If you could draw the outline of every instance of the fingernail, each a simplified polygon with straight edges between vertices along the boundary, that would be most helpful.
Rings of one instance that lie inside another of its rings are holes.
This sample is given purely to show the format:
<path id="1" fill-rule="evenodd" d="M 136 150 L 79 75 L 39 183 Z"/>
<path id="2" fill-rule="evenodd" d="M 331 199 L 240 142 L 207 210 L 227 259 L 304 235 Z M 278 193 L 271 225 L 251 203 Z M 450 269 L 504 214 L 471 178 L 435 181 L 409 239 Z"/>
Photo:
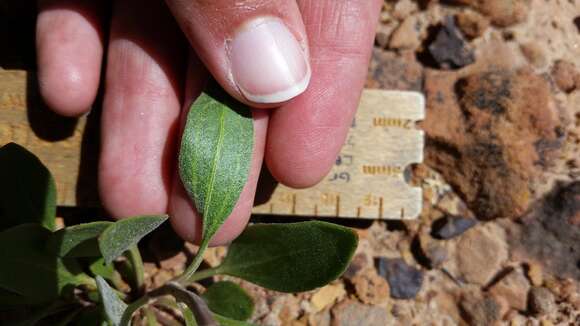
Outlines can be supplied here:
<path id="1" fill-rule="evenodd" d="M 234 37 L 229 46 L 232 76 L 239 89 L 248 100 L 257 103 L 279 103 L 290 99 L 302 93 L 306 88 L 310 80 L 310 68 L 307 56 L 297 40 L 281 20 L 273 18 L 259 18 L 243 26 Z"/>

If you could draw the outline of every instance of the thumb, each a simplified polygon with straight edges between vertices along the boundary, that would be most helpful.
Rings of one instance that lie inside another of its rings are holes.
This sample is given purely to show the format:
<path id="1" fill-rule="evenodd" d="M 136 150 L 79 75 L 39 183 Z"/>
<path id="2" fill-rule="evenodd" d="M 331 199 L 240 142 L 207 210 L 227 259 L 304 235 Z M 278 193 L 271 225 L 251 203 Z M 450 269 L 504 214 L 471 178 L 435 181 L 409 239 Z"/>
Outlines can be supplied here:
<path id="1" fill-rule="evenodd" d="M 167 0 L 168 5 L 200 58 L 224 89 L 239 100 L 256 107 L 270 107 L 288 100 L 302 93 L 308 85 L 311 73 L 309 62 L 307 39 L 300 11 L 295 1 L 281 0 L 266 1 L 248 0 L 237 1 L 225 0 Z"/>

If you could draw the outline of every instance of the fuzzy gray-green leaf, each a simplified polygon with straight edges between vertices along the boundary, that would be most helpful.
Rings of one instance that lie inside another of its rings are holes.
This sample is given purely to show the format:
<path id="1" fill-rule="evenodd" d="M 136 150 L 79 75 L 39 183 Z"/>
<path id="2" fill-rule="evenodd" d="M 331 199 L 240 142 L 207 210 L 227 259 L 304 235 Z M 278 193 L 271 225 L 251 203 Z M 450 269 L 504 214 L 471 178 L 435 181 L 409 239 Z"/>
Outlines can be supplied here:
<path id="1" fill-rule="evenodd" d="M 203 218 L 203 238 L 208 239 L 212 237 L 230 214 L 237 201 L 246 182 L 252 157 L 253 147 L 253 123 L 249 109 L 224 95 L 213 92 L 202 94 L 192 105 L 188 115 L 183 135 L 179 157 L 179 171 L 182 182 Z"/>
<path id="2" fill-rule="evenodd" d="M 310 221 L 306 222 L 283 224 L 258 224 L 250 226 L 228 247 L 228 253 L 222 264 L 216 268 L 218 272 L 241 278 L 269 289 L 284 292 L 298 292 L 311 290 L 325 285 L 340 276 L 348 266 L 358 243 L 358 238 L 355 232 L 349 228 L 321 221 Z"/>
<path id="3" fill-rule="evenodd" d="M 230 281 L 221 281 L 213 284 L 203 293 L 202 297 L 207 303 L 211 311 L 226 317 L 241 321 L 246 320 L 251 317 L 254 309 L 254 304 L 250 295 L 242 288 L 238 285 Z"/>
<path id="4" fill-rule="evenodd" d="M 82 272 L 80 267 L 76 261 L 69 259 L 62 259 L 47 252 L 44 247 L 51 232 L 38 224 L 22 224 L 0 232 L 0 287 L 37 302 L 47 302 L 55 299 L 61 295 L 66 289 L 77 285 L 91 283 L 90 278 Z"/>
<path id="5" fill-rule="evenodd" d="M 93 257 L 100 256 L 101 254 L 98 247 L 97 238 L 107 227 L 113 224 L 113 222 L 103 221 L 94 222 L 75 225 L 61 229 L 53 233 L 48 239 L 47 248 L 48 251 L 55 254 L 60 257 Z"/>
<path id="6" fill-rule="evenodd" d="M 111 323 L 115 326 L 120 325 L 123 314 L 127 308 L 127 304 L 123 302 L 115 292 L 102 277 L 98 276 L 96 278 L 97 287 L 103 304 L 105 314 Z"/>
<path id="7" fill-rule="evenodd" d="M 141 216 L 133 217 L 117 221 L 106 228 L 101 234 L 98 239 L 99 248 L 107 264 L 109 264 L 116 258 L 120 256 L 131 247 L 135 245 L 146 235 L 161 225 L 169 217 L 165 215 L 153 216 Z"/>

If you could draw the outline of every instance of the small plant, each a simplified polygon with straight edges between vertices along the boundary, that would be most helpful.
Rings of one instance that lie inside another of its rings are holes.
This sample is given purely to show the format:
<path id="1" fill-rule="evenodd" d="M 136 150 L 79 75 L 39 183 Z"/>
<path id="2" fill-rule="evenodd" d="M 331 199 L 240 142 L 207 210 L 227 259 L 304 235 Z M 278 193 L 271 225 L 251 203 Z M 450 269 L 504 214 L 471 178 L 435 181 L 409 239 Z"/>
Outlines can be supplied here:
<path id="1" fill-rule="evenodd" d="M 34 325 L 40 323 L 55 325 L 130 325 L 135 312 L 142 309 L 149 325 L 159 325 L 150 304 L 180 312 L 185 325 L 246 325 L 253 312 L 253 299 L 237 284 L 227 281 L 214 282 L 199 295 L 189 286 L 194 282 L 220 274 L 240 278 L 269 289 L 285 292 L 307 291 L 324 285 L 340 276 L 348 265 L 358 242 L 355 232 L 347 228 L 319 221 L 285 224 L 255 224 L 250 226 L 229 246 L 227 255 L 220 266 L 198 271 L 205 251 L 212 237 L 230 214 L 246 182 L 253 149 L 253 126 L 249 110 L 221 94 L 204 93 L 193 104 L 187 118 L 179 159 L 179 170 L 182 181 L 203 218 L 203 232 L 199 250 L 182 275 L 156 289 L 145 291 L 143 264 L 137 245 L 140 240 L 167 220 L 168 216 L 138 216 L 113 222 L 101 221 L 69 226 L 55 231 L 56 191 L 53 177 L 43 164 L 31 153 L 13 142 L 0 148 L 0 300 L 0 313 L 24 307 L 30 312 L 14 325 Z"/>

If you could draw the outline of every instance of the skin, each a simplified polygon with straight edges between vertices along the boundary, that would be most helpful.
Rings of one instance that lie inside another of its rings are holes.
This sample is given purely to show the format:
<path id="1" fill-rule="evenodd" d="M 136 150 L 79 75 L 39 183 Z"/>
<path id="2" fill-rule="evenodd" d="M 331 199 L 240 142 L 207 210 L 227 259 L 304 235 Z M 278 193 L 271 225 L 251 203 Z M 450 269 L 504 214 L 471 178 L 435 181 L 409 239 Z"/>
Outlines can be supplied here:
<path id="1" fill-rule="evenodd" d="M 249 179 L 232 214 L 214 238 L 212 245 L 224 244 L 234 239 L 247 224 L 255 195 L 260 168 L 264 162 L 275 178 L 286 185 L 300 188 L 312 186 L 321 180 L 331 168 L 344 141 L 364 84 L 381 0 L 181 0 L 119 0 L 111 2 L 84 0 L 39 0 L 39 14 L 37 22 L 37 48 L 40 91 L 45 101 L 55 112 L 68 116 L 78 116 L 88 113 L 94 101 L 101 78 L 104 82 L 102 125 L 102 144 L 99 172 L 99 186 L 103 204 L 114 217 L 148 214 L 169 213 L 176 232 L 185 240 L 199 241 L 200 220 L 197 212 L 187 197 L 176 174 L 176 160 L 180 131 L 187 108 L 199 93 L 208 77 L 213 76 L 231 95 L 253 107 L 255 134 L 255 149 Z M 273 16 L 281 19 L 297 39 L 306 45 L 312 74 L 309 85 L 305 92 L 286 102 L 267 104 L 249 102 L 228 76 L 227 42 L 246 21 L 261 16 Z M 109 10 L 111 18 L 109 26 L 105 23 Z"/>

